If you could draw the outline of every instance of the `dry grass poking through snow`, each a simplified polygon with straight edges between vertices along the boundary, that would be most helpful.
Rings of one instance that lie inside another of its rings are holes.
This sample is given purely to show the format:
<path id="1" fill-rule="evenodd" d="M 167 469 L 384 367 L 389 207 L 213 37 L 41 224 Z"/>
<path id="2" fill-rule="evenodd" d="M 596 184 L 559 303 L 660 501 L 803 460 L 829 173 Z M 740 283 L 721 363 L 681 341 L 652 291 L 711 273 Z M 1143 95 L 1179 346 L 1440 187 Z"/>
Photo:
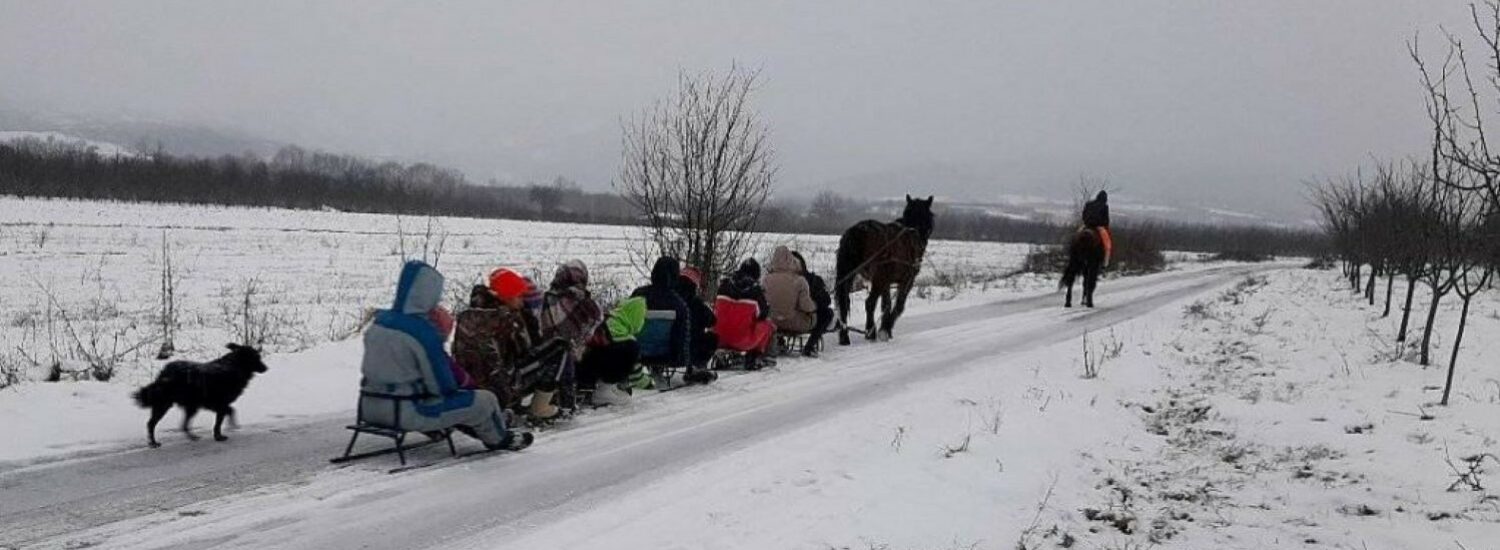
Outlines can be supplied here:
<path id="1" fill-rule="evenodd" d="M 1142 429 L 1158 437 L 1154 445 L 1134 445 L 1085 457 L 1093 464 L 1093 491 L 1081 502 L 1052 504 L 1057 513 L 1046 537 L 1024 537 L 1020 547 L 1153 548 L 1486 548 L 1500 541 L 1500 459 L 1494 459 L 1500 432 L 1500 390 L 1487 390 L 1500 373 L 1476 359 L 1500 354 L 1500 345 L 1491 339 L 1463 352 L 1473 369 L 1458 386 L 1465 389 L 1452 407 L 1434 407 L 1443 372 L 1394 359 L 1377 342 L 1390 339 L 1396 323 L 1346 297 L 1334 273 L 1298 270 L 1251 278 L 1184 308 L 1179 333 L 1152 354 L 1166 383 L 1138 402 L 1124 403 L 1139 414 Z M 1500 332 L 1495 315 L 1479 315 L 1479 334 Z M 1483 307 L 1494 311 L 1497 296 L 1489 295 Z"/>
<path id="2" fill-rule="evenodd" d="M 216 354 L 226 341 L 257 342 L 273 353 L 289 353 L 348 338 L 358 332 L 365 309 L 387 305 L 403 258 L 426 258 L 448 275 L 448 306 L 467 302 L 468 288 L 496 266 L 513 267 L 546 283 L 558 263 L 577 257 L 589 265 L 596 297 L 611 301 L 645 282 L 646 267 L 636 265 L 632 251 L 642 234 L 628 227 L 456 218 L 418 218 L 387 215 L 227 207 L 0 198 L 0 209 L 9 215 L 0 225 L 0 302 L 7 306 L 0 324 L 0 386 L 46 379 L 110 380 L 119 383 L 143 383 L 153 376 L 164 348 L 195 359 Z M 1017 244 L 934 241 L 929 248 L 916 301 L 944 301 L 992 290 L 1041 290 L 1046 284 L 1026 277 L 1003 278 L 1020 264 L 1027 245 Z M 813 268 L 832 282 L 837 235 L 758 234 L 755 250 L 763 260 L 776 245 L 785 244 L 804 251 Z"/>

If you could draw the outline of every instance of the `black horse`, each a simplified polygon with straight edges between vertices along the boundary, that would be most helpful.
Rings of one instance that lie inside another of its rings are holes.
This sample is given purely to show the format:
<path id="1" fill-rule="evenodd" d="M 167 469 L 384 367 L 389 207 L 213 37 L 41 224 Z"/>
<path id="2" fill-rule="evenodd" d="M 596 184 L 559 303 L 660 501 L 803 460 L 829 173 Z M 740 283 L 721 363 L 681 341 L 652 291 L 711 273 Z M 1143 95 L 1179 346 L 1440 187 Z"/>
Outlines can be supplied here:
<path id="1" fill-rule="evenodd" d="M 1072 307 L 1073 299 L 1073 287 L 1075 279 L 1081 274 L 1083 278 L 1082 306 L 1094 308 L 1094 291 L 1105 260 L 1105 249 L 1099 235 L 1094 229 L 1084 228 L 1075 232 L 1068 245 L 1069 258 L 1059 286 L 1067 288 L 1065 307 Z"/>
<path id="2" fill-rule="evenodd" d="M 864 333 L 869 340 L 874 340 L 882 333 L 890 339 L 895 322 L 904 310 L 906 300 L 921 266 L 922 259 L 935 222 L 932 210 L 933 198 L 914 199 L 908 195 L 902 218 L 890 224 L 871 220 L 861 221 L 844 232 L 838 249 L 835 294 L 839 315 L 839 345 L 850 345 L 847 320 L 855 277 L 861 277 L 869 282 L 869 293 L 866 302 L 867 319 Z M 881 301 L 882 315 L 880 331 L 875 331 L 874 312 L 877 300 Z M 897 286 L 897 295 L 893 309 L 890 292 L 892 285 Z"/>

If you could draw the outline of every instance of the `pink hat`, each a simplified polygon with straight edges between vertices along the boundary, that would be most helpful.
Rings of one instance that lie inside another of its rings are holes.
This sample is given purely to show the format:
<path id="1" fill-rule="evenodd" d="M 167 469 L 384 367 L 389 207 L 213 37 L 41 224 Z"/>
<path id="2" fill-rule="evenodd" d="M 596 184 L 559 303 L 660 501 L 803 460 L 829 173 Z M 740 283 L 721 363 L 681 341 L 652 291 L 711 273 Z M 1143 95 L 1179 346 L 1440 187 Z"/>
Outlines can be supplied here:
<path id="1" fill-rule="evenodd" d="M 427 313 L 429 320 L 437 330 L 442 338 L 446 340 L 453 333 L 455 326 L 455 320 L 451 313 L 445 308 L 439 306 L 432 309 Z"/>
<path id="2" fill-rule="evenodd" d="M 680 269 L 680 276 L 691 281 L 695 288 L 702 289 L 702 272 L 695 267 L 687 266 Z"/>

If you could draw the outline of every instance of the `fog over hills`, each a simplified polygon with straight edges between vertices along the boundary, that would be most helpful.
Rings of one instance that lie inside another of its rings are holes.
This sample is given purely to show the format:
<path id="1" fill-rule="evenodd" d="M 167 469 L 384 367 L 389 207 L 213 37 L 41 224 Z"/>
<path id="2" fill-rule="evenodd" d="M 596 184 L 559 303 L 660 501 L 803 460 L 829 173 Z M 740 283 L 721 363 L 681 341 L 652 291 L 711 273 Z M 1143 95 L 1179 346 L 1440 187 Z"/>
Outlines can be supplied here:
<path id="1" fill-rule="evenodd" d="M 1253 193 L 1244 194 L 1247 200 L 1229 201 L 1221 192 L 1179 195 L 1161 192 L 1150 186 L 1126 184 L 1106 174 L 1081 172 L 1077 176 L 1060 177 L 1068 168 L 1039 161 L 1030 163 L 1017 162 L 1007 166 L 926 162 L 884 171 L 860 173 L 808 185 L 792 185 L 784 181 L 776 196 L 798 203 L 824 190 L 866 199 L 890 199 L 910 193 L 939 195 L 946 204 L 1024 219 L 1064 219 L 1072 216 L 1081 185 L 1093 188 L 1102 185 L 1112 192 L 1116 211 L 1125 216 L 1200 223 L 1298 225 L 1308 224 L 1312 215 L 1301 201 L 1262 200 Z M 170 154 L 190 156 L 249 155 L 268 157 L 282 146 L 290 145 L 232 129 L 105 115 L 80 115 L 45 111 L 27 112 L 13 108 L 0 108 L 0 141 L 24 136 L 84 141 L 100 145 L 102 150 L 151 151 L 159 147 Z M 487 172 L 473 165 L 452 162 L 478 183 L 488 181 Z M 433 158 L 371 157 L 408 162 L 443 162 Z M 569 176 L 567 168 L 559 165 L 557 175 Z M 501 179 L 508 184 L 527 182 Z M 295 144 L 316 148 L 317 144 Z"/>
<path id="2" fill-rule="evenodd" d="M 918 2 L 713 3 L 648 0 L 622 10 L 577 3 L 452 2 L 439 5 L 334 0 L 310 5 L 243 3 L 6 2 L 0 25 L 0 130 L 57 131 L 126 145 L 158 141 L 170 151 L 194 154 L 265 153 L 282 144 L 405 162 L 425 161 L 463 170 L 472 180 L 522 183 L 564 176 L 591 190 L 607 190 L 619 169 L 621 122 L 672 93 L 681 72 L 722 72 L 734 63 L 762 71 L 753 104 L 773 134 L 781 194 L 792 197 L 830 189 L 861 195 L 935 194 L 963 201 L 994 202 L 1009 195 L 1067 200 L 1079 176 L 1102 178 L 1124 197 L 1149 205 L 1248 213 L 1280 220 L 1305 219 L 1304 181 L 1341 174 L 1373 159 L 1420 154 L 1428 135 L 1420 87 L 1406 47 L 1419 30 L 1467 26 L 1467 2 L 1443 0 L 1211 2 Z"/>

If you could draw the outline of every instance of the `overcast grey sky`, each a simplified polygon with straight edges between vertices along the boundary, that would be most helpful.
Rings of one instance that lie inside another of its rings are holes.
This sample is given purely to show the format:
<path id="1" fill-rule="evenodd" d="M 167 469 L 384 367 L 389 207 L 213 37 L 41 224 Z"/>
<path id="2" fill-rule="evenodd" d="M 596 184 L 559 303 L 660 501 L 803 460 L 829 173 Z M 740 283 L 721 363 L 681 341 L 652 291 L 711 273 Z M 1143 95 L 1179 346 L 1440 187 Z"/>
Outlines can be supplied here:
<path id="1" fill-rule="evenodd" d="M 1370 158 L 1418 152 L 1425 138 L 1420 93 L 1404 44 L 1414 32 L 1464 24 L 1466 3 L 1434 0 L 916 2 L 827 1 L 447 2 L 0 2 L 0 103 L 218 125 L 309 147 L 459 165 L 480 178 L 545 179 L 561 173 L 594 188 L 605 188 L 618 166 L 619 120 L 671 92 L 678 70 L 724 69 L 733 61 L 764 69 L 758 104 L 773 130 L 784 188 L 812 188 L 833 180 L 896 172 L 917 180 L 924 166 L 947 167 L 985 183 L 946 184 L 942 175 L 910 184 L 916 192 L 984 194 L 1066 184 L 1084 173 L 1103 176 L 1128 193 L 1257 208 L 1301 201 L 1302 180 L 1346 171 Z"/>

